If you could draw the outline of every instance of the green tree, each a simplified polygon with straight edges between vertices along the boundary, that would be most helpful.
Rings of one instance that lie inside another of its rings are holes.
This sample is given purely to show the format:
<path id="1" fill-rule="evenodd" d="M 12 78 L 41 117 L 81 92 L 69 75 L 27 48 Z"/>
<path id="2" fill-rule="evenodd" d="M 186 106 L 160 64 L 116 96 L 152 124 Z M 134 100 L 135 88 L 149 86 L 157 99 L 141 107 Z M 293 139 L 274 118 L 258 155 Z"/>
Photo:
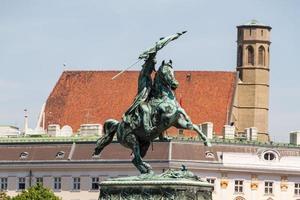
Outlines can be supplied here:
<path id="1" fill-rule="evenodd" d="M 26 190 L 22 191 L 22 193 L 16 196 L 11 198 L 11 200 L 60 200 L 62 199 L 58 197 L 49 189 L 44 187 L 40 184 L 38 184 L 31 187 Z"/>

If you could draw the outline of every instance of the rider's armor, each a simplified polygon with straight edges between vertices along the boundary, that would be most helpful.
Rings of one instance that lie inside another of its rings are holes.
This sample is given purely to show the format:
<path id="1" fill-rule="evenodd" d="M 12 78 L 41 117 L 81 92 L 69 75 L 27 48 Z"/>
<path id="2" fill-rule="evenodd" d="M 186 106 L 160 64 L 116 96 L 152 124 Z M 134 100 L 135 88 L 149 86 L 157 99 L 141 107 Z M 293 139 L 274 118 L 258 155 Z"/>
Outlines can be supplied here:
<path id="1" fill-rule="evenodd" d="M 143 124 L 146 135 L 149 136 L 155 129 L 156 128 L 152 126 L 150 114 L 150 109 L 147 104 L 146 102 L 149 100 L 153 83 L 151 75 L 155 68 L 156 61 L 155 60 L 156 53 L 151 53 L 148 57 L 143 65 L 139 75 L 138 82 L 138 92 L 135 98 L 133 103 L 126 112 L 123 116 L 123 120 L 128 124 L 129 124 L 132 129 L 134 129 L 138 127 L 140 123 Z"/>

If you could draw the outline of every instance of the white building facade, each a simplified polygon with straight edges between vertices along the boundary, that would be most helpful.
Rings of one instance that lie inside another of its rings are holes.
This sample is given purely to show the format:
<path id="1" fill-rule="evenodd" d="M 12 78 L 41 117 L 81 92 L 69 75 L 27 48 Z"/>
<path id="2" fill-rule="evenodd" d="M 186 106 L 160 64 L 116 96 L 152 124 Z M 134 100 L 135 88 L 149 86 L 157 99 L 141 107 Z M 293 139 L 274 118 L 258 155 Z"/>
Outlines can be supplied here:
<path id="1" fill-rule="evenodd" d="M 145 159 L 153 168 L 156 173 L 160 173 L 169 168 L 179 169 L 183 163 L 190 171 L 214 184 L 213 200 L 220 200 L 228 199 L 237 200 L 279 200 L 283 199 L 294 200 L 300 199 L 300 149 L 292 145 L 280 146 L 263 144 L 257 145 L 248 142 L 244 144 L 225 141 L 216 141 L 211 148 L 203 146 L 202 142 L 194 141 L 184 141 L 174 140 L 170 142 L 154 142 Z M 28 142 L 4 143 L 0 145 L 0 151 L 6 151 L 7 155 L 0 155 L 0 188 L 12 197 L 24 189 L 39 182 L 51 189 L 64 200 L 97 200 L 99 193 L 97 183 L 108 178 L 138 175 L 138 171 L 133 166 L 131 162 L 131 152 L 117 143 L 113 143 L 104 150 L 99 157 L 92 157 L 95 141 L 86 141 L 79 139 L 75 141 L 63 141 L 40 142 L 32 141 Z"/>

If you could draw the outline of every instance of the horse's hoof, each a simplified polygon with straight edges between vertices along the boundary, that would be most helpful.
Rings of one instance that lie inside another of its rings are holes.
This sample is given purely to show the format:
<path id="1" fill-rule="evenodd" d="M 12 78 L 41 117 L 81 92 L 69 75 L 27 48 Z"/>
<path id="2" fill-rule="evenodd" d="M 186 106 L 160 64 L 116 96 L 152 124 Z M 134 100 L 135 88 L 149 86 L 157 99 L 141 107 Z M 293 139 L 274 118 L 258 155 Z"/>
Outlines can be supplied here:
<path id="1" fill-rule="evenodd" d="M 210 141 L 206 141 L 205 140 L 204 145 L 208 147 L 212 147 L 212 143 L 211 145 Z"/>
<path id="2" fill-rule="evenodd" d="M 97 156 L 102 152 L 99 150 L 95 149 L 92 155 L 93 156 Z"/>
<path id="3" fill-rule="evenodd" d="M 161 137 L 163 138 L 159 138 L 161 142 L 170 142 L 171 140 L 172 139 L 165 137 Z"/>
<path id="4" fill-rule="evenodd" d="M 100 154 L 96 154 L 95 151 L 92 155 L 92 157 L 95 157 L 99 155 Z"/>

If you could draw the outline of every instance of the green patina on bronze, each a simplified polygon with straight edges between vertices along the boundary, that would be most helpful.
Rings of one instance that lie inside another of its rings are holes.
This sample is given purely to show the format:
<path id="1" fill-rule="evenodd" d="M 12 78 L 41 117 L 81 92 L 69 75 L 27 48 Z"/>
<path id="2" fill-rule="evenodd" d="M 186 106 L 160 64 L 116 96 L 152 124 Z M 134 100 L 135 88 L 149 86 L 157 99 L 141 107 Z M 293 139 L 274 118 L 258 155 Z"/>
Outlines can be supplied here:
<path id="1" fill-rule="evenodd" d="M 133 103 L 125 113 L 120 122 L 111 118 L 105 122 L 103 127 L 104 137 L 98 138 L 94 154 L 99 155 L 103 148 L 111 142 L 116 132 L 118 141 L 119 143 L 128 148 L 132 149 L 133 157 L 132 161 L 136 168 L 143 174 L 148 173 L 152 173 L 152 169 L 150 165 L 142 160 L 146 153 L 152 141 L 157 138 L 161 140 L 168 140 L 163 137 L 163 132 L 173 126 L 180 129 L 187 129 L 196 131 L 201 139 L 204 141 L 204 144 L 210 146 L 210 143 L 205 135 L 201 131 L 197 125 L 193 124 L 191 120 L 184 110 L 178 102 L 174 93 L 179 84 L 175 77 L 171 59 L 167 62 L 163 61 L 154 76 L 154 80 L 152 80 L 152 75 L 155 71 L 155 66 L 156 62 L 155 58 L 158 51 L 171 41 L 176 39 L 185 32 L 182 32 L 163 38 L 155 44 L 155 46 L 144 52 L 139 57 L 140 59 L 144 59 L 145 61 L 140 72 L 138 80 L 138 91 Z"/>
<path id="2" fill-rule="evenodd" d="M 179 170 L 169 169 L 161 174 L 148 173 L 139 175 L 137 176 L 124 177 L 108 179 L 106 182 L 106 184 L 110 182 L 119 182 L 121 183 L 123 181 L 139 181 L 144 180 L 151 181 L 153 180 L 158 181 L 175 180 L 180 179 L 183 181 L 198 181 L 203 182 L 198 176 L 194 175 L 191 171 L 187 170 L 185 166 L 183 165 L 181 166 L 183 166 L 181 170 Z M 206 180 L 205 183 L 207 183 Z"/>
<path id="3" fill-rule="evenodd" d="M 174 170 L 170 169 L 163 173 L 158 175 L 150 174 L 142 174 L 137 176 L 118 178 L 109 179 L 100 183 L 100 193 L 99 200 L 105 200 L 109 199 L 113 200 L 117 199 L 136 200 L 144 200 L 146 199 L 153 200 L 212 200 L 212 191 L 213 185 L 205 181 L 201 180 L 191 172 L 184 168 L 181 170 Z"/>

